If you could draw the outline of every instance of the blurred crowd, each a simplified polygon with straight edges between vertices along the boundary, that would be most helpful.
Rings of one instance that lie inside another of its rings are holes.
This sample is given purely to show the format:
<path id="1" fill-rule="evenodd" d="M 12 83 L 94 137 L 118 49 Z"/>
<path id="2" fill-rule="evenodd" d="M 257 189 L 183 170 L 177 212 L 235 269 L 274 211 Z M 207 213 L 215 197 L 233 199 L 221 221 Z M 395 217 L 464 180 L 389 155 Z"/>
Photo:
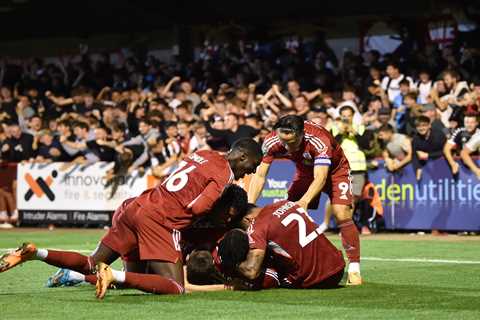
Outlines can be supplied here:
<path id="1" fill-rule="evenodd" d="M 115 161 L 115 166 L 107 178 L 112 181 L 120 174 L 143 174 L 148 168 L 160 179 L 172 172 L 181 158 L 199 149 L 226 151 L 235 140 L 250 136 L 261 142 L 279 118 L 288 114 L 297 114 L 330 130 L 343 147 L 351 165 L 356 196 L 360 197 L 367 180 L 366 171 L 379 165 L 378 159 L 383 158 L 386 168 L 392 172 L 400 170 L 409 163 L 413 164 L 419 180 L 422 176 L 422 168 L 429 160 L 445 157 L 455 175 L 459 170 L 458 155 L 480 179 L 480 169 L 470 157 L 480 149 L 480 134 L 477 129 L 480 100 L 480 49 L 430 44 L 419 50 L 402 50 L 382 55 L 377 50 L 358 54 L 347 51 L 339 60 L 324 40 L 308 41 L 293 38 L 275 45 L 241 41 L 235 44 L 219 45 L 206 42 L 194 61 L 182 62 L 173 57 L 169 64 L 145 54 L 125 54 L 114 62 L 108 53 L 94 56 L 84 49 L 78 57 L 62 57 L 45 62 L 40 59 L 21 60 L 9 59 L 0 61 L 0 160 L 4 162 L 60 162 L 86 164 L 99 161 Z M 15 212 L 3 191 L 0 195 L 0 221 Z"/>

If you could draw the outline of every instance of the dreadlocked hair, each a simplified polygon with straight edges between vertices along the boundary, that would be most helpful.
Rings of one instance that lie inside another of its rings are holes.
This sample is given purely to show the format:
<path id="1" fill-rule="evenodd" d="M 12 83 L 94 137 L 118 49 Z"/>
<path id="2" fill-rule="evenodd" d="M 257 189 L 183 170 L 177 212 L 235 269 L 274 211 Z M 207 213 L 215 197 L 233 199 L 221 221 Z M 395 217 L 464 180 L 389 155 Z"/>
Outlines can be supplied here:
<path id="1" fill-rule="evenodd" d="M 218 254 L 221 260 L 221 266 L 223 271 L 228 275 L 234 274 L 236 271 L 236 267 L 242 262 L 246 260 L 249 249 L 249 243 L 248 236 L 246 232 L 240 229 L 232 229 L 226 233 L 224 237 L 220 242 L 218 246 Z"/>

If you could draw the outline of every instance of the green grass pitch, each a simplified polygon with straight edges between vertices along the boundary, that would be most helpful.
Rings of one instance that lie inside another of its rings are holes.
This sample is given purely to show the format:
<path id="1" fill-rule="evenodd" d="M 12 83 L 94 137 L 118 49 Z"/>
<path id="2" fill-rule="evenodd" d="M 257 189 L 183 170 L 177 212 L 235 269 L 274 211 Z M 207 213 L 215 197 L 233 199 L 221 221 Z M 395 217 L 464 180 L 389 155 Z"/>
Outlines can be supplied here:
<path id="1" fill-rule="evenodd" d="M 451 236 L 438 238 L 426 236 L 392 235 L 387 234 L 362 238 L 362 273 L 366 284 L 360 287 L 325 290 L 288 290 L 280 289 L 257 292 L 222 292 L 189 294 L 182 296 L 156 296 L 133 290 L 110 290 L 104 301 L 97 301 L 94 296 L 94 287 L 88 285 L 66 288 L 44 288 L 45 280 L 57 269 L 40 262 L 29 262 L 8 272 L 0 274 L 0 319 L 10 320 L 19 319 L 193 319 L 480 319 L 480 238 Z M 68 249 L 93 250 L 104 230 L 91 230 L 61 229 L 53 231 L 21 229 L 12 231 L 0 231 L 0 248 L 12 248 L 24 241 L 34 241 L 39 247 Z M 339 245 L 338 236 L 330 236 L 335 244 Z"/>

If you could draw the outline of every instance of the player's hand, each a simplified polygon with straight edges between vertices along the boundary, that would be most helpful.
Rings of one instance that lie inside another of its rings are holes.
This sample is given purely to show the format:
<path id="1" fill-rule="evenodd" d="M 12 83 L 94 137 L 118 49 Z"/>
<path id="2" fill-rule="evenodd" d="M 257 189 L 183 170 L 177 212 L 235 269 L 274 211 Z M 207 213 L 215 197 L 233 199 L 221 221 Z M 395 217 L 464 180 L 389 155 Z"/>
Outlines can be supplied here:
<path id="1" fill-rule="evenodd" d="M 480 169 L 476 169 L 474 172 L 478 179 L 480 180 Z"/>
<path id="2" fill-rule="evenodd" d="M 209 99 L 207 94 L 202 94 L 201 97 L 201 101 L 205 103 L 207 103 Z"/>
<path id="3" fill-rule="evenodd" d="M 421 151 L 417 151 L 417 155 L 420 160 L 428 160 L 429 156 L 428 153 Z"/>
<path id="4" fill-rule="evenodd" d="M 61 155 L 61 153 L 59 149 L 55 148 L 51 148 L 49 151 L 49 154 L 53 157 L 57 157 Z"/>
<path id="5" fill-rule="evenodd" d="M 298 205 L 306 211 L 308 210 L 308 203 L 305 201 L 301 199 L 297 201 L 296 202 L 297 206 Z"/>
<path id="6" fill-rule="evenodd" d="M 459 172 L 459 164 L 456 162 L 454 162 L 451 166 L 452 174 L 455 175 Z"/>

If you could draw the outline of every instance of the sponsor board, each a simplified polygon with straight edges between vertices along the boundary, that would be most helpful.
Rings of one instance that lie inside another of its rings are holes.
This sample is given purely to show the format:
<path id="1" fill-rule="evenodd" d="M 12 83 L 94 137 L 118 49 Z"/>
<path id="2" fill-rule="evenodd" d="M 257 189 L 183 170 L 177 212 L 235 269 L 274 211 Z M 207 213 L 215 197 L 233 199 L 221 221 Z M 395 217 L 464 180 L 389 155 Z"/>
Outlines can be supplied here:
<path id="1" fill-rule="evenodd" d="M 461 164 L 459 174 L 453 177 L 446 161 L 442 158 L 430 161 L 423 168 L 422 180 L 417 181 L 412 165 L 407 165 L 400 173 L 389 173 L 383 166 L 383 161 L 380 161 L 379 169 L 369 171 L 369 179 L 375 185 L 381 199 L 384 210 L 384 216 L 387 229 L 427 230 L 434 229 L 447 230 L 480 231 L 480 180 L 467 168 Z M 264 188 L 257 204 L 263 206 L 286 198 L 289 186 L 295 173 L 295 166 L 289 161 L 280 160 L 272 163 Z M 326 195 L 322 193 L 319 209 L 309 212 L 318 224 L 322 222 L 328 200 Z"/>
<path id="2" fill-rule="evenodd" d="M 106 179 L 107 171 L 113 168 L 113 163 L 99 162 L 88 166 L 76 165 L 67 169 L 65 163 L 35 164 L 19 164 L 17 170 L 17 205 L 19 210 L 43 211 L 114 211 L 125 199 L 137 196 L 150 187 L 155 186 L 148 174 L 141 176 L 135 175 L 121 176 L 117 178 L 119 183 L 118 188 L 112 197 L 112 186 L 108 184 Z"/>

